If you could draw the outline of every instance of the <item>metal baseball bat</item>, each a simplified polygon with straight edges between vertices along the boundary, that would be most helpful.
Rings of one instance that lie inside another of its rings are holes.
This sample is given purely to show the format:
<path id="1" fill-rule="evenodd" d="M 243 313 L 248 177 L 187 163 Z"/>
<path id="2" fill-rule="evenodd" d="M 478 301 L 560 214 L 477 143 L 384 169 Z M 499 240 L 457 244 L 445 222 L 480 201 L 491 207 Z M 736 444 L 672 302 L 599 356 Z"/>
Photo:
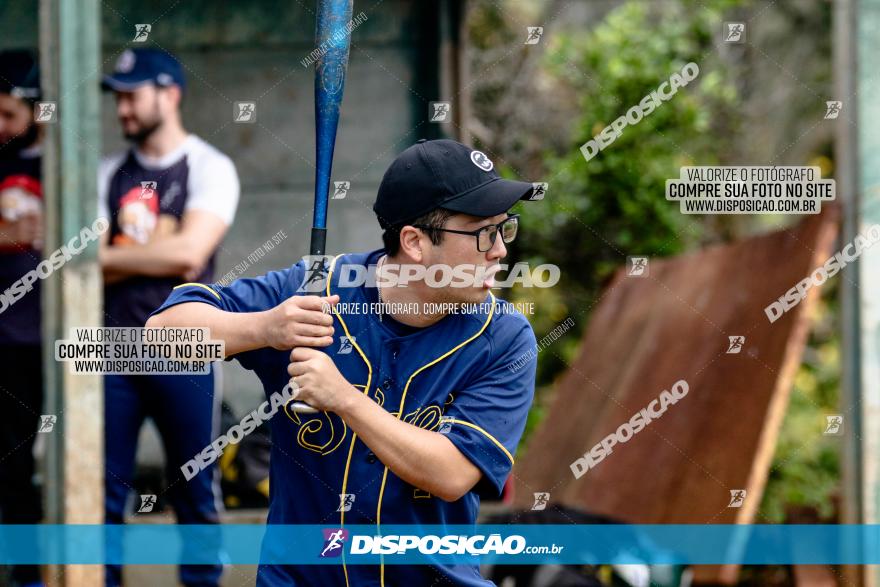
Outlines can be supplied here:
<path id="1" fill-rule="evenodd" d="M 350 47 L 350 25 L 354 0 L 318 0 L 316 28 L 316 49 L 318 53 L 315 65 L 314 87 L 315 91 L 316 145 L 316 165 L 313 222 L 311 233 L 310 256 L 324 255 L 327 229 L 327 212 L 332 166 L 340 110 L 347 71 Z M 294 402 L 291 408 L 298 413 L 313 413 L 318 411 L 304 402 Z"/>

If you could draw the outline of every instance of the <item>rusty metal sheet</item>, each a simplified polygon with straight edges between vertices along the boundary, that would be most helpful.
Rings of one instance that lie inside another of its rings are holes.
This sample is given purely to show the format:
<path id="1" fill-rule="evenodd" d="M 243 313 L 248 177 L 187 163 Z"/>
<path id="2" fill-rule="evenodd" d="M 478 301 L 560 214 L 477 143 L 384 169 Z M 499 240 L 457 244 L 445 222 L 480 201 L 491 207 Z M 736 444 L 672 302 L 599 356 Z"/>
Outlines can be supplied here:
<path id="1" fill-rule="evenodd" d="M 647 277 L 631 277 L 619 269 L 592 315 L 578 355 L 558 383 L 548 415 L 529 442 L 526 452 L 514 467 L 514 506 L 531 507 L 534 492 L 550 491 L 550 502 L 572 506 L 632 523 L 752 523 L 755 519 L 791 388 L 808 333 L 808 313 L 819 292 L 814 286 L 804 300 L 771 324 L 764 309 L 833 255 L 839 210 L 829 205 L 821 215 L 810 217 L 788 229 L 673 258 L 649 261 Z M 576 479 L 569 465 L 681 379 L 688 381 L 688 394 Z M 746 337 L 740 353 L 728 353 L 730 335 Z M 733 489 L 747 491 L 741 507 L 728 507 Z"/>

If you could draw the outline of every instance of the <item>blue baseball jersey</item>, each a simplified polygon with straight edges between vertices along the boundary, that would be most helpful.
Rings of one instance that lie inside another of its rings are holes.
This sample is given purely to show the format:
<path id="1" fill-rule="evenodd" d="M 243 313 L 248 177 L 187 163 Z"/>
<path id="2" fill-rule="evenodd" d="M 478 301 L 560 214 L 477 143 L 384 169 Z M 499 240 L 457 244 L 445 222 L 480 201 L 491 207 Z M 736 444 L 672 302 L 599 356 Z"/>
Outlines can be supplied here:
<path id="1" fill-rule="evenodd" d="M 534 394 L 535 359 L 523 365 L 522 358 L 537 345 L 530 323 L 508 303 L 491 295 L 472 312 L 451 314 L 428 328 L 410 328 L 374 312 L 352 311 L 378 301 L 375 286 L 340 286 L 339 276 L 344 265 L 374 266 L 383 253 L 382 249 L 368 253 L 341 255 L 334 260 L 327 280 L 327 293 L 340 295 L 340 303 L 334 311 L 334 343 L 321 350 L 329 354 L 345 379 L 402 421 L 443 434 L 483 473 L 480 482 L 460 500 L 449 503 L 398 478 L 334 413 L 298 414 L 286 407 L 270 421 L 272 439 L 269 524 L 316 524 L 339 529 L 351 524 L 474 524 L 482 496 L 499 497 L 512 466 Z M 339 566 L 260 565 L 258 586 L 493 585 L 481 577 L 477 565 L 346 565 L 341 557 Z M 271 309 L 293 295 L 301 295 L 306 269 L 303 262 L 256 278 L 239 279 L 228 286 L 193 284 L 178 286 L 158 311 L 185 302 L 204 302 L 229 312 L 256 312 Z M 268 398 L 288 383 L 289 352 L 265 348 L 242 353 L 233 357 L 259 377 Z M 264 552 L 286 547 L 266 542 Z M 316 559 L 323 544 L 315 544 Z"/>

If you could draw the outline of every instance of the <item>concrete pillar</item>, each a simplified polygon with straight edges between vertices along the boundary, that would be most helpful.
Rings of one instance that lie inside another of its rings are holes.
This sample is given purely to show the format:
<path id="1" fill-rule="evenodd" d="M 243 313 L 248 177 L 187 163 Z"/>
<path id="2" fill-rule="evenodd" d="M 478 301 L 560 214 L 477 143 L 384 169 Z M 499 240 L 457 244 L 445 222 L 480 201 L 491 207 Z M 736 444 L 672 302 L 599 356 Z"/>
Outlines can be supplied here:
<path id="1" fill-rule="evenodd" d="M 100 55 L 100 13 L 98 0 L 40 0 L 40 52 L 44 101 L 56 103 L 55 122 L 45 123 L 44 192 L 46 211 L 46 255 L 66 242 L 96 220 L 96 173 L 100 151 L 99 83 L 101 70 Z M 46 413 L 58 416 L 53 432 L 47 435 L 48 443 L 45 476 L 46 519 L 51 523 L 80 524 L 99 524 L 103 522 L 103 404 L 102 383 L 100 375 L 72 375 L 54 359 L 54 340 L 67 337 L 71 326 L 102 326 L 102 287 L 97 259 L 97 243 L 91 243 L 87 250 L 75 257 L 43 283 L 43 318 Z M 51 583 L 77 587 L 103 585 L 103 569 L 99 566 L 68 566 L 50 571 Z"/>

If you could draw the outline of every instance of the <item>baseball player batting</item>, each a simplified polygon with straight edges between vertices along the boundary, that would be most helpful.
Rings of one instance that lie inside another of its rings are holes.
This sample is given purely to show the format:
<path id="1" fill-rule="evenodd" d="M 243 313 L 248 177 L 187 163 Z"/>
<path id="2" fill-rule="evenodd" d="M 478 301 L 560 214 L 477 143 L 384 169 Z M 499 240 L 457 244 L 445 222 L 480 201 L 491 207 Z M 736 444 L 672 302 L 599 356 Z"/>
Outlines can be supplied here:
<path id="1" fill-rule="evenodd" d="M 507 213 L 516 202 L 533 198 L 533 184 L 500 179 L 487 155 L 452 140 L 420 141 L 403 151 L 386 170 L 373 207 L 383 232 L 383 249 L 339 255 L 330 264 L 323 296 L 302 294 L 307 268 L 304 262 L 259 277 L 240 279 L 227 286 L 184 285 L 177 287 L 150 319 L 147 326 L 210 327 L 213 338 L 224 338 L 227 354 L 258 376 L 268 397 L 290 385 L 294 396 L 320 411 L 303 415 L 287 407 L 270 421 L 272 438 L 269 524 L 320 524 L 331 530 L 325 544 L 315 544 L 315 556 L 338 557 L 339 565 L 260 565 L 257 586 L 492 585 L 480 576 L 477 565 L 358 565 L 344 555 L 344 529 L 351 524 L 474 524 L 482 496 L 498 497 L 509 474 L 534 394 L 535 361 L 510 368 L 537 345 L 528 320 L 492 293 L 493 274 L 518 231 L 518 216 Z M 424 268 L 472 268 L 478 277 L 441 285 Z M 290 548 L 290 544 L 263 543 L 264 556 Z M 351 279 L 378 269 L 381 279 Z M 332 314 L 321 312 L 324 304 L 332 306 Z"/>

